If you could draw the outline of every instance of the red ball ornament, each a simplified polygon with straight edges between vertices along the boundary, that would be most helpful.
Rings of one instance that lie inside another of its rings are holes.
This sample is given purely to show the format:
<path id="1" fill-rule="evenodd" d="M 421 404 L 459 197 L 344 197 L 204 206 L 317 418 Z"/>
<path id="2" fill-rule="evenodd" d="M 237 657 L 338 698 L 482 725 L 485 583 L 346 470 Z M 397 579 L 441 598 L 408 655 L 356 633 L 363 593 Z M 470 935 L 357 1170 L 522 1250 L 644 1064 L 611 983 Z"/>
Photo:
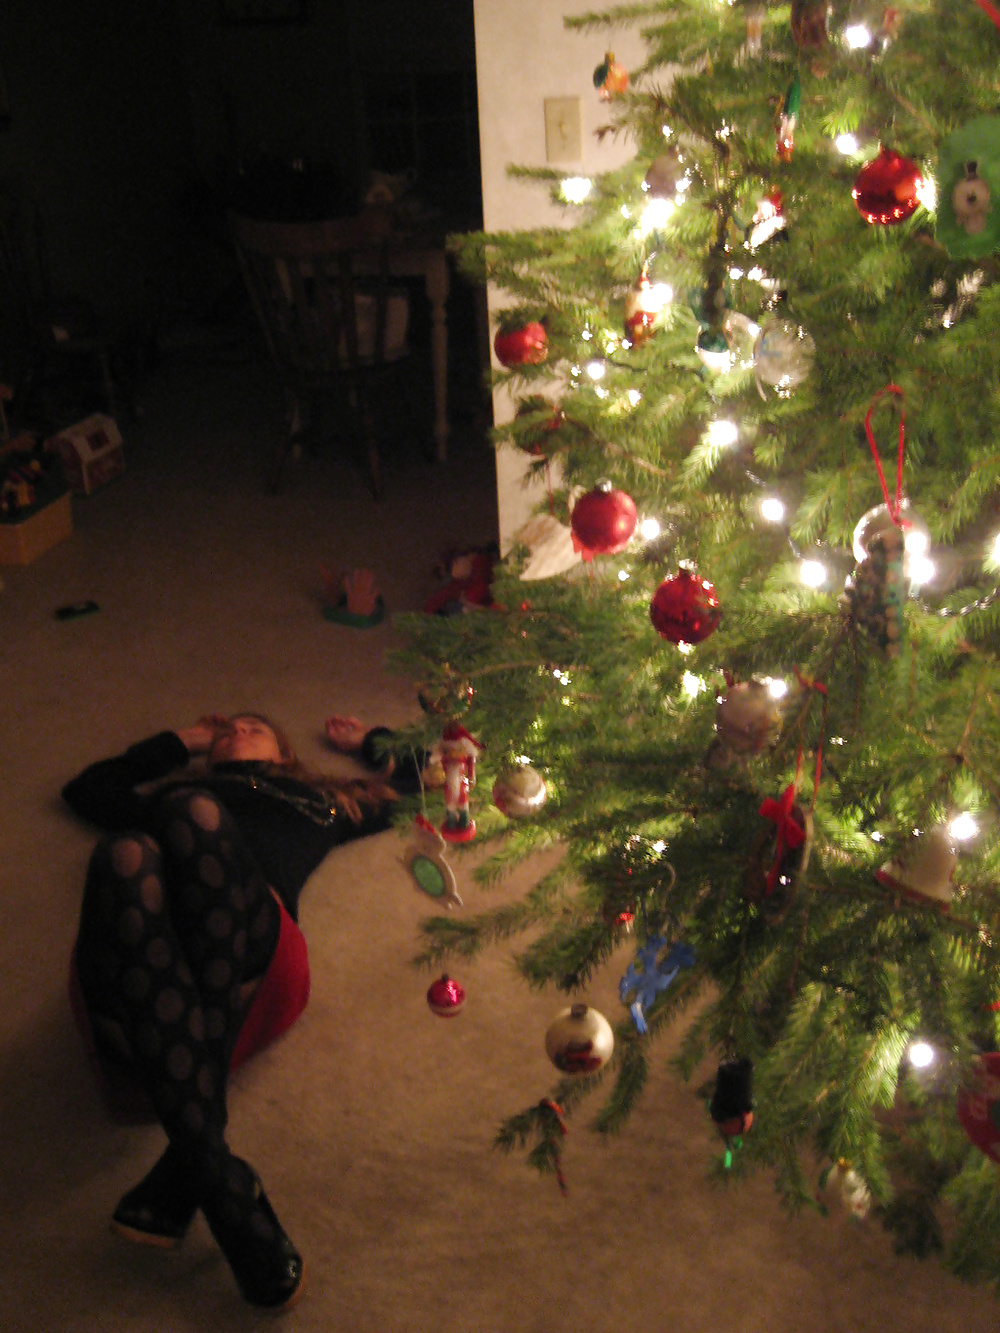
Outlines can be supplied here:
<path id="1" fill-rule="evenodd" d="M 650 607 L 650 618 L 654 627 L 661 636 L 676 644 L 698 644 L 714 632 L 720 622 L 719 602 L 713 584 L 682 567 L 676 574 L 662 582 L 653 597 Z"/>
<path id="2" fill-rule="evenodd" d="M 918 192 L 923 183 L 921 172 L 913 161 L 890 149 L 882 148 L 878 156 L 863 167 L 856 178 L 852 196 L 859 211 L 868 223 L 886 225 L 896 224 L 908 218 L 916 209 L 919 203 Z"/>
<path id="3" fill-rule="evenodd" d="M 634 501 L 624 492 L 614 489 L 610 481 L 602 481 L 592 490 L 581 497 L 574 506 L 571 517 L 571 525 L 574 549 L 580 551 L 585 560 L 592 560 L 594 555 L 616 554 L 625 548 L 633 536 L 637 523 L 637 510 Z"/>
<path id="4" fill-rule="evenodd" d="M 464 988 L 452 978 L 444 975 L 431 984 L 427 992 L 427 1002 L 433 1013 L 442 1017 L 452 1017 L 458 1014 L 464 1005 L 466 996 Z"/>
<path id="5" fill-rule="evenodd" d="M 980 1056 L 975 1063 L 969 1081 L 959 1092 L 957 1104 L 957 1117 L 970 1141 L 986 1155 L 1000 1164 L 1000 1053 L 990 1052 Z"/>
<path id="6" fill-rule="evenodd" d="M 547 334 L 543 324 L 536 322 L 531 322 L 515 329 L 498 331 L 494 340 L 494 348 L 497 358 L 504 366 L 511 368 L 525 364 L 539 364 L 545 361 L 548 353 Z"/>

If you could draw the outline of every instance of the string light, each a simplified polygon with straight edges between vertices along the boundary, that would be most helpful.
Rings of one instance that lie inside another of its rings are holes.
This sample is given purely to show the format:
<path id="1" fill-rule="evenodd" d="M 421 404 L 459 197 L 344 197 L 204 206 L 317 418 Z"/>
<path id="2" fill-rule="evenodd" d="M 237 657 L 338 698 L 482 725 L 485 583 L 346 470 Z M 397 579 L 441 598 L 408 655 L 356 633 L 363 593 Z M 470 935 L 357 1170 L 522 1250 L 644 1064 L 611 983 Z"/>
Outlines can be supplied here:
<path id="1" fill-rule="evenodd" d="M 587 363 L 586 372 L 589 378 L 594 382 L 598 382 L 604 378 L 606 373 L 606 367 L 602 361 L 595 360 Z"/>
<path id="2" fill-rule="evenodd" d="M 846 45 L 853 50 L 864 49 L 871 45 L 873 39 L 870 31 L 862 24 L 852 24 L 844 29 L 843 36 Z"/>
<path id="3" fill-rule="evenodd" d="M 934 1048 L 924 1041 L 918 1040 L 910 1045 L 907 1052 L 910 1064 L 917 1069 L 924 1069 L 930 1066 L 935 1058 Z"/>
<path id="4" fill-rule="evenodd" d="M 932 581 L 937 571 L 935 563 L 927 557 L 922 555 L 917 555 L 910 558 L 908 565 L 908 571 L 910 583 L 914 588 L 922 586 Z"/>
<path id="5" fill-rule="evenodd" d="M 777 523 L 783 519 L 785 514 L 785 507 L 782 501 L 776 497 L 769 496 L 763 498 L 760 503 L 760 512 L 765 521 Z"/>
<path id="6" fill-rule="evenodd" d="M 591 193 L 592 181 L 587 177 L 570 177 L 563 180 L 561 184 L 561 192 L 565 200 L 572 204 L 582 204 Z"/>
<path id="7" fill-rule="evenodd" d="M 971 813 L 963 812 L 952 820 L 948 827 L 952 838 L 958 841 L 966 841 L 975 837 L 980 831 L 979 825 Z"/>
<path id="8" fill-rule="evenodd" d="M 787 683 L 784 679 L 768 677 L 765 680 L 769 694 L 776 700 L 783 698 L 788 693 L 788 687 Z"/>
<path id="9" fill-rule="evenodd" d="M 626 220 L 631 220 L 632 216 L 631 210 L 627 204 L 623 204 L 620 208 L 620 215 Z"/>
<path id="10" fill-rule="evenodd" d="M 721 448 L 727 447 L 737 443 L 739 436 L 738 427 L 730 420 L 716 420 L 709 423 L 706 433 L 708 440 L 714 447 Z"/>
<path id="11" fill-rule="evenodd" d="M 630 576 L 628 572 L 624 570 L 619 570 L 617 577 L 619 582 L 623 583 L 629 580 Z"/>
<path id="12" fill-rule="evenodd" d="M 805 560 L 801 562 L 799 573 L 801 582 L 806 586 L 815 589 L 823 586 L 827 578 L 827 571 L 825 566 L 817 560 Z"/>
<path id="13" fill-rule="evenodd" d="M 639 225 L 639 229 L 643 236 L 648 235 L 650 232 L 664 227 L 676 208 L 675 201 L 659 196 L 653 196 L 645 201 Z"/>
<path id="14" fill-rule="evenodd" d="M 689 698 L 694 698 L 707 687 L 704 679 L 693 673 L 686 671 L 682 675 L 681 684 L 682 688 Z"/>
<path id="15" fill-rule="evenodd" d="M 639 526 L 639 533 L 642 538 L 647 541 L 654 541 L 660 534 L 661 530 L 661 526 L 658 520 L 652 517 L 649 517 L 642 520 Z"/>
<path id="16" fill-rule="evenodd" d="M 642 393 L 633 388 L 628 390 L 626 396 L 631 407 L 636 407 L 641 400 L 642 402 Z"/>
<path id="17" fill-rule="evenodd" d="M 922 173 L 921 178 L 915 189 L 918 200 L 927 211 L 933 213 L 936 209 L 937 198 L 936 183 L 933 175 L 929 173 Z"/>
<path id="18" fill-rule="evenodd" d="M 837 136 L 834 141 L 836 149 L 844 156 L 855 156 L 859 151 L 859 143 L 855 135 L 848 133 L 844 133 Z"/>

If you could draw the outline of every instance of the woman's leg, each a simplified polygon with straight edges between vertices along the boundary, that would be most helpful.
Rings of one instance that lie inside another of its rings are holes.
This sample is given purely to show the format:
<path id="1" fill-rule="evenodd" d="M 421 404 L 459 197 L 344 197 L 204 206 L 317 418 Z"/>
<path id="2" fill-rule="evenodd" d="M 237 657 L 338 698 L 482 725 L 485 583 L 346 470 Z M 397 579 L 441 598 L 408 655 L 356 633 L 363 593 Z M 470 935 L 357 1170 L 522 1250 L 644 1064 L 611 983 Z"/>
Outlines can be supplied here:
<path id="1" fill-rule="evenodd" d="M 186 789 L 169 793 L 160 803 L 160 841 L 143 834 L 124 834 L 98 845 L 88 878 L 76 952 L 82 992 L 94 1014 L 120 1023 L 139 1073 L 171 1143 L 165 1158 L 142 1184 L 153 1190 L 168 1179 L 182 1180 L 203 1210 L 235 1273 L 244 1295 L 259 1304 L 282 1305 L 297 1291 L 302 1263 L 272 1213 L 254 1172 L 230 1153 L 225 1140 L 228 1064 L 244 1013 L 243 982 L 264 972 L 277 940 L 278 907 L 226 810 L 209 793 Z"/>

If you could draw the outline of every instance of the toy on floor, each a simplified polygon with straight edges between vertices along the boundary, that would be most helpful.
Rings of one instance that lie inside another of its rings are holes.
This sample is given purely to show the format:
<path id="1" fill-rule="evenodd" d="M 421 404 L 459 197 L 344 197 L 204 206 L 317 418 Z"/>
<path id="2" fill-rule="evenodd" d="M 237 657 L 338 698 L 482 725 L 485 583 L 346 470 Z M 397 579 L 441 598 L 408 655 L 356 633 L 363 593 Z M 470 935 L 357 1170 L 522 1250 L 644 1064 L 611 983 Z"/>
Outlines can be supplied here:
<path id="1" fill-rule="evenodd" d="M 324 582 L 324 617 L 330 621 L 358 628 L 376 627 L 383 620 L 385 613 L 384 601 L 378 590 L 374 574 L 369 570 L 362 568 L 352 570 L 338 580 L 329 570 L 320 565 L 320 572 Z"/>
<path id="2" fill-rule="evenodd" d="M 429 614 L 452 615 L 493 605 L 491 586 L 494 566 L 499 554 L 496 543 L 481 547 L 449 552 L 445 557 L 439 571 L 448 581 L 426 601 L 424 611 Z"/>

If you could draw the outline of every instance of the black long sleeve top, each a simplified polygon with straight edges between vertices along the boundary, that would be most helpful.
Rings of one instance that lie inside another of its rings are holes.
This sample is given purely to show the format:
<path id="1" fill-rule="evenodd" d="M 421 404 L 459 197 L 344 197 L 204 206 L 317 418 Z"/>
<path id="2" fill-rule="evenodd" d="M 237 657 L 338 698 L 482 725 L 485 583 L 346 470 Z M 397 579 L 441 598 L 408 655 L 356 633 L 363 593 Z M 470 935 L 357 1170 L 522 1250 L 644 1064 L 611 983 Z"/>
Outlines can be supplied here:
<path id="1" fill-rule="evenodd" d="M 129 747 L 124 753 L 89 765 L 62 788 L 63 799 L 80 816 L 106 832 L 141 831 L 158 836 L 157 803 L 164 790 L 191 784 L 215 794 L 232 816 L 271 886 L 279 895 L 292 918 L 297 921 L 299 897 L 306 880 L 334 846 L 386 829 L 390 823 L 390 802 L 362 808 L 362 822 L 354 823 L 347 815 L 331 809 L 329 802 L 313 787 L 277 772 L 269 765 L 251 761 L 227 763 L 168 782 L 163 781 L 187 766 L 191 758 L 179 735 L 167 730 Z M 366 759 L 373 748 L 366 736 Z"/>

